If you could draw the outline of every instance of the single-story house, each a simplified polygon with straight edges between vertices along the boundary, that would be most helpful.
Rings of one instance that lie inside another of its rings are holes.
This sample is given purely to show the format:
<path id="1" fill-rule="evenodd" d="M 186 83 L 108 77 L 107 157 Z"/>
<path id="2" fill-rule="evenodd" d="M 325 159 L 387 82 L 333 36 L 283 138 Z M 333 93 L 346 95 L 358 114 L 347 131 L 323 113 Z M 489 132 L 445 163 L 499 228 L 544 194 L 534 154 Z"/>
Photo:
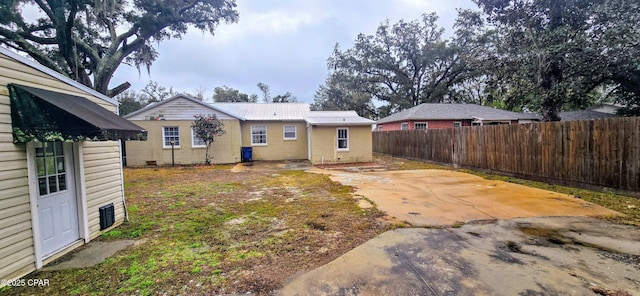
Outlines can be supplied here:
<path id="1" fill-rule="evenodd" d="M 40 268 L 45 264 L 86 243 L 123 222 L 126 216 L 119 139 L 134 139 L 145 133 L 143 129 L 117 116 L 117 102 L 48 68 L 0 46 L 0 279 L 9 280 L 16 279 Z"/>
<path id="2" fill-rule="evenodd" d="M 620 108 L 624 107 L 624 105 L 617 103 L 604 102 L 590 107 L 586 110 L 589 110 L 602 113 L 612 114 L 616 114 L 616 113 Z"/>
<path id="3" fill-rule="evenodd" d="M 560 112 L 559 115 L 562 121 L 585 120 L 589 120 L 605 118 L 613 118 L 618 116 L 614 114 L 602 112 L 591 110 L 579 110 L 577 111 L 572 111 Z"/>
<path id="4" fill-rule="evenodd" d="M 529 113 L 521 113 L 498 109 L 490 107 L 473 104 L 434 104 L 424 103 L 383 118 L 376 122 L 376 131 L 383 131 L 402 130 L 417 129 L 452 128 L 456 127 L 507 124 L 528 123 L 540 121 L 539 115 Z"/>
<path id="5" fill-rule="evenodd" d="M 205 145 L 194 134 L 191 128 L 195 115 L 215 115 L 224 125 L 225 134 L 219 137 L 211 146 L 213 164 L 242 162 L 241 150 L 250 148 L 252 160 L 309 160 L 312 164 L 333 163 L 366 162 L 372 161 L 372 141 L 371 128 L 374 121 L 358 116 L 355 111 L 310 111 L 309 104 L 299 103 L 206 103 L 185 95 L 178 95 L 168 99 L 148 106 L 123 117 L 148 130 L 148 140 L 144 142 L 126 142 L 127 165 L 138 166 L 153 164 L 163 165 L 174 164 L 197 164 L 205 162 Z"/>

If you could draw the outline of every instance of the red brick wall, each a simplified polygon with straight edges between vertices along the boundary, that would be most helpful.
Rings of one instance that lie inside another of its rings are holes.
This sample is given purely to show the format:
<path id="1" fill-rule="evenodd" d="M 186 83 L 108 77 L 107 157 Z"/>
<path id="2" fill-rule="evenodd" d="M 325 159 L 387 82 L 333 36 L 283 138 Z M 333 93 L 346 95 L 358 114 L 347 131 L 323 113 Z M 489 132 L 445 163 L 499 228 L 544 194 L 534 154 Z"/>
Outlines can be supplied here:
<path id="1" fill-rule="evenodd" d="M 396 130 L 400 130 L 400 123 L 402 122 L 390 122 L 378 125 L 377 126 L 376 130 L 380 132 L 380 128 L 378 127 L 382 126 L 382 131 L 389 131 Z"/>

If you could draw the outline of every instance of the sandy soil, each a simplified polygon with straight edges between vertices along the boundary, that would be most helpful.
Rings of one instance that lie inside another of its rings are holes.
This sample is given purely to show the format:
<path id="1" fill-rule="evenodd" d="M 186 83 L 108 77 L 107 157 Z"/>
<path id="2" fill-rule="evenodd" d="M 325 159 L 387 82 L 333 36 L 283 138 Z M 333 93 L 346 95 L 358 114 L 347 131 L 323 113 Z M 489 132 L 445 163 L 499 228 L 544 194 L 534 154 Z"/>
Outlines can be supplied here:
<path id="1" fill-rule="evenodd" d="M 374 202 L 380 210 L 386 212 L 388 219 L 405 222 L 417 226 L 426 226 L 449 225 L 477 220 L 511 219 L 521 217 L 562 216 L 576 216 L 603 217 L 620 215 L 616 212 L 572 196 L 496 180 L 487 180 L 474 175 L 454 171 L 433 169 L 366 172 L 349 172 L 342 170 L 330 170 L 314 168 L 310 172 L 329 174 L 333 180 L 356 188 L 356 195 L 360 195 Z"/>

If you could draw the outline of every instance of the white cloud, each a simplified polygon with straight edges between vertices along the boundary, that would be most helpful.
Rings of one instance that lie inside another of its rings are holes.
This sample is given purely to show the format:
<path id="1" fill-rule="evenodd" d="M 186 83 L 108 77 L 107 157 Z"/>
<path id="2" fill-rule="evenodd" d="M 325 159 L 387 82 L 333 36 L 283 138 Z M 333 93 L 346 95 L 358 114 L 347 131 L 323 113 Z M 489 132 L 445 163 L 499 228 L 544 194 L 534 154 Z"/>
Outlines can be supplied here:
<path id="1" fill-rule="evenodd" d="M 206 96 L 210 97 L 214 87 L 224 85 L 236 88 L 245 93 L 257 93 L 256 82 L 263 82 L 271 85 L 273 93 L 283 93 L 289 90 L 301 100 L 311 102 L 318 85 L 322 84 L 327 74 L 326 62 L 336 42 L 340 43 L 343 49 L 349 48 L 358 33 L 374 34 L 378 25 L 388 18 L 392 24 L 400 19 L 411 20 L 419 19 L 422 13 L 436 11 L 441 18 L 439 23 L 449 32 L 454 19 L 456 7 L 473 8 L 471 0 L 379 0 L 357 1 L 333 0 L 237 0 L 240 18 L 238 23 L 221 25 L 213 36 L 192 29 L 183 39 L 164 41 L 158 45 L 159 58 L 151 68 L 151 77 L 144 70 L 139 76 L 136 70 L 121 65 L 112 84 L 130 81 L 138 91 L 152 79 L 167 87 L 172 86 L 179 91 L 192 91 L 197 88 L 203 88 L 207 91 Z"/>
<path id="2" fill-rule="evenodd" d="M 259 11 L 244 9 L 240 4 L 238 8 L 240 16 L 238 23 L 232 24 L 226 24 L 220 27 L 214 39 L 214 43 L 224 43 L 239 39 L 250 38 L 254 36 L 273 35 L 281 35 L 299 31 L 303 26 L 312 26 L 323 21 L 327 16 L 327 14 L 317 10 L 314 11 L 313 6 L 281 7 Z"/>
<path id="3" fill-rule="evenodd" d="M 298 12 L 279 10 L 269 11 L 265 13 L 249 16 L 248 24 L 246 27 L 248 32 L 255 33 L 274 33 L 279 34 L 298 30 L 301 25 L 309 25 L 321 20 L 321 17 L 315 16 L 308 12 L 302 11 Z"/>

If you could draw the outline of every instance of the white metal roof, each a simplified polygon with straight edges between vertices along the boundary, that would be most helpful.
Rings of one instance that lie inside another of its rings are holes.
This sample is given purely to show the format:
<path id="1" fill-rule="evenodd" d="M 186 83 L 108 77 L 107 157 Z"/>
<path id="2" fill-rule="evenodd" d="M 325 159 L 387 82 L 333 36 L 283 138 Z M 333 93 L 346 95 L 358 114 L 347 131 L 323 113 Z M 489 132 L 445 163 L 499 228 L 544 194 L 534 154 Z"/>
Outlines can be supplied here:
<path id="1" fill-rule="evenodd" d="M 309 114 L 310 110 L 309 105 L 305 103 L 224 103 L 212 103 L 211 105 L 218 108 L 240 116 L 247 120 L 262 120 L 267 121 L 271 120 L 282 121 L 286 121 L 303 120 Z"/>
<path id="2" fill-rule="evenodd" d="M 354 111 L 310 111 L 308 117 L 351 117 L 355 116 L 358 117 L 358 114 Z"/>
<path id="3" fill-rule="evenodd" d="M 142 109 L 131 113 L 123 117 L 130 118 L 138 114 L 160 106 L 178 98 L 185 98 L 197 103 L 204 107 L 214 109 L 239 119 L 243 121 L 247 120 L 256 121 L 304 121 L 308 124 L 319 125 L 373 125 L 374 121 L 361 117 L 354 111 L 310 111 L 310 104 L 302 103 L 253 103 L 219 102 L 207 104 L 201 102 L 186 95 L 178 95 L 174 97 L 164 101 L 149 105 Z"/>
<path id="4" fill-rule="evenodd" d="M 371 120 L 361 117 L 354 111 L 310 111 L 308 116 L 305 119 L 306 123 L 312 125 L 332 125 L 330 126 L 339 125 L 371 125 L 376 122 Z"/>

